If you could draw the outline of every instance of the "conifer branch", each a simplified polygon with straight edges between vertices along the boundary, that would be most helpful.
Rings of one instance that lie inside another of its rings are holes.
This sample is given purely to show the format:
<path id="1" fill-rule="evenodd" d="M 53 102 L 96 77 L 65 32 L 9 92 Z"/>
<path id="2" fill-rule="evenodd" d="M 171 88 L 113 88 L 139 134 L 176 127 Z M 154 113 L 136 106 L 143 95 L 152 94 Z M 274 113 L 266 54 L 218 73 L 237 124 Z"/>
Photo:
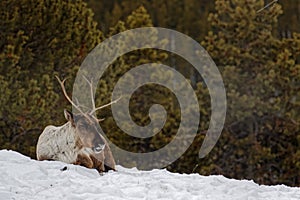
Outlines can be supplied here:
<path id="1" fill-rule="evenodd" d="M 273 0 L 273 1 L 269 3 L 262 8 L 258 10 L 257 9 L 257 13 L 259 13 L 270 6 L 279 1 L 277 0 Z"/>

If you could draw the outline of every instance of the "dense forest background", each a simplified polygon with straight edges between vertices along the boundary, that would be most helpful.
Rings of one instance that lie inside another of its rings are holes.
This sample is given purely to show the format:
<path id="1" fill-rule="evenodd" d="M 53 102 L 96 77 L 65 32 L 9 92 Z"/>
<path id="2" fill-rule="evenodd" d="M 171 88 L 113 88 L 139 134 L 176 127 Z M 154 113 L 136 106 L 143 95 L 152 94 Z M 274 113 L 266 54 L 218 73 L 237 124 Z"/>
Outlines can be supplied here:
<path id="1" fill-rule="evenodd" d="M 66 89 L 71 94 L 72 85 L 78 69 L 85 56 L 98 44 L 105 39 L 117 33 L 133 28 L 155 26 L 173 29 L 186 34 L 199 42 L 209 53 L 219 68 L 224 80 L 227 94 L 228 108 L 225 127 L 217 144 L 209 155 L 202 159 L 197 156 L 207 129 L 210 117 L 210 97 L 200 75 L 183 59 L 167 52 L 150 49 L 137 50 L 121 57 L 111 65 L 97 87 L 96 104 L 101 105 L 109 102 L 114 85 L 121 75 L 133 67 L 146 63 L 155 62 L 171 66 L 182 73 L 191 83 L 198 97 L 201 117 L 198 133 L 193 143 L 181 158 L 166 168 L 171 171 L 184 173 L 219 174 L 238 179 L 252 179 L 258 183 L 267 184 L 285 184 L 293 186 L 300 186 L 300 25 L 300 1 L 283 0 L 273 4 L 260 12 L 256 12 L 272 1 L 268 0 L 149 0 L 134 1 L 129 0 L 0 0 L 0 148 L 12 149 L 35 158 L 35 146 L 39 135 L 47 124 L 59 125 L 64 123 L 63 108 L 72 109 L 64 98 L 54 75 L 68 79 Z M 154 102 L 164 106 L 168 113 L 168 118 L 162 131 L 152 138 L 142 139 L 134 138 L 122 133 L 115 123 L 109 108 L 99 111 L 98 116 L 106 119 L 100 124 L 108 138 L 116 144 L 125 149 L 136 152 L 149 152 L 160 148 L 172 140 L 180 123 L 180 109 L 173 94 L 167 88 L 150 85 L 137 91 L 131 99 L 132 118 L 141 126 L 150 122 L 146 111 Z"/>

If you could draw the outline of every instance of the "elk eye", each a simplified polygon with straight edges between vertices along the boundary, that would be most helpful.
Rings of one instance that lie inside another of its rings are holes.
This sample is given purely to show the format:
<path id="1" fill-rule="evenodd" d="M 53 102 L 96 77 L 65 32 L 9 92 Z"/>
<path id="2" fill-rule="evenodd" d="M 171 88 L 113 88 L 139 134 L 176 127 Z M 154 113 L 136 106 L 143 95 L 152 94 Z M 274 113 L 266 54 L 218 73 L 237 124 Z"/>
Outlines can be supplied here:
<path id="1" fill-rule="evenodd" d="M 99 145 L 93 148 L 93 149 L 95 153 L 99 153 L 104 149 L 105 145 L 106 144 L 99 144 Z"/>

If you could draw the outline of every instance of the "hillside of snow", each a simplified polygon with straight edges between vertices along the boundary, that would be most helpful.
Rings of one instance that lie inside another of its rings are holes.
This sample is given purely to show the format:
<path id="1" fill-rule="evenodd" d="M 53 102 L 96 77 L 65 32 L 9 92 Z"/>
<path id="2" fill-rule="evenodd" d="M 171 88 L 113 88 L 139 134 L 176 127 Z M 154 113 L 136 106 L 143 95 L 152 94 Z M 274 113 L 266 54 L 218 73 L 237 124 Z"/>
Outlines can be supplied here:
<path id="1" fill-rule="evenodd" d="M 15 199 L 19 200 L 26 199 L 37 199 L 41 200 L 46 199 L 68 199 L 73 200 L 90 199 L 113 200 L 122 199 L 131 200 L 142 199 L 147 200 L 166 199 L 175 199 L 190 200 L 194 199 L 217 200 L 278 200 L 300 200 L 300 188 L 293 188 L 282 185 L 274 186 L 264 186 L 256 184 L 252 181 L 228 179 L 222 176 L 203 176 L 196 174 L 189 175 L 173 173 L 163 170 L 142 171 L 135 169 L 129 169 L 117 166 L 118 172 L 109 172 L 101 175 L 95 170 L 73 165 L 68 165 L 64 163 L 55 161 L 37 161 L 13 151 L 0 150 L 0 199 L 3 200 Z"/>

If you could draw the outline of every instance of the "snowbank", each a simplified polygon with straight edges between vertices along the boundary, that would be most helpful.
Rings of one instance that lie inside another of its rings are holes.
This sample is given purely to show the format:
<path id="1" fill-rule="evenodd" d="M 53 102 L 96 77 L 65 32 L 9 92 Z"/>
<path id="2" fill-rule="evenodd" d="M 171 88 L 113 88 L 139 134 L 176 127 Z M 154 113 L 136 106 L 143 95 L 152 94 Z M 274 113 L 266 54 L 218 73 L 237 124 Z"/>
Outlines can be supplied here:
<path id="1" fill-rule="evenodd" d="M 0 150 L 0 199 L 6 200 L 11 199 L 61 199 L 59 200 L 68 199 L 72 200 L 83 199 L 107 199 L 111 200 L 124 199 L 128 200 L 139 199 L 178 199 L 187 200 L 194 199 L 217 200 L 274 200 L 278 199 L 283 200 L 300 200 L 300 188 L 293 188 L 282 185 L 274 186 L 260 186 L 252 181 L 228 179 L 222 176 L 201 176 L 197 174 L 190 175 L 171 173 L 165 170 L 140 171 L 136 169 L 127 169 L 117 165 L 118 172 L 109 172 L 100 176 L 96 170 L 89 169 L 82 167 L 54 161 L 39 161 L 33 160 L 14 151 Z"/>

